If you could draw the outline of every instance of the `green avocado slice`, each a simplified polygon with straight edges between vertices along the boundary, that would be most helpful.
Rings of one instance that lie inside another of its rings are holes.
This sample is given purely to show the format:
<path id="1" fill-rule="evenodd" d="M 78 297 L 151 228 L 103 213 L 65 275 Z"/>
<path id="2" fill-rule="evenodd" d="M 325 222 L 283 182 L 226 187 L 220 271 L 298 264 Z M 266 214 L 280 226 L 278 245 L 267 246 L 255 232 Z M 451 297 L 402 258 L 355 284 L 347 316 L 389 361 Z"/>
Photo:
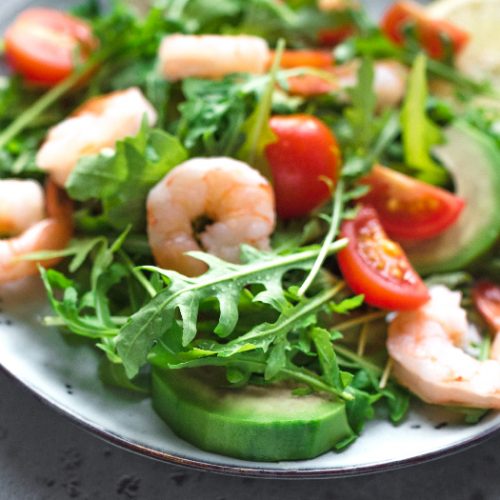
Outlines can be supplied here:
<path id="1" fill-rule="evenodd" d="M 272 461 L 310 459 L 331 450 L 337 443 L 348 440 L 354 436 L 348 423 L 344 403 L 330 400 L 317 395 L 293 396 L 290 387 L 275 385 L 264 387 L 249 385 L 244 388 L 229 388 L 222 371 L 215 369 L 194 369 L 172 370 L 154 367 L 152 377 L 152 395 L 153 407 L 177 435 L 200 448 L 212 452 L 252 461 Z"/>
<path id="2" fill-rule="evenodd" d="M 424 242 L 409 246 L 406 250 L 411 262 L 420 273 L 425 274 L 456 271 L 467 267 L 484 254 L 494 245 L 500 235 L 500 150 L 491 138 L 464 122 L 457 122 L 445 132 L 447 143 L 435 149 L 435 154 L 447 168 L 455 179 L 457 195 L 465 199 L 466 205 L 458 221 L 440 236 Z"/>

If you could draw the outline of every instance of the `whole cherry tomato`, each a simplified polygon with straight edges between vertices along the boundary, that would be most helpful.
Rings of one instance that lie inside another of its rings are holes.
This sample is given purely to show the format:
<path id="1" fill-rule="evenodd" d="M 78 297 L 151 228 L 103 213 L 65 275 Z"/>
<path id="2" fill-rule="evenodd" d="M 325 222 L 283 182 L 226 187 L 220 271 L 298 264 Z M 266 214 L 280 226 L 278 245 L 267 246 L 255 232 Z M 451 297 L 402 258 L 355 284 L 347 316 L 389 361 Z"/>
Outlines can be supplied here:
<path id="1" fill-rule="evenodd" d="M 335 137 L 329 128 L 320 120 L 310 115 L 273 116 L 270 121 L 270 127 L 277 137 L 277 141 L 267 146 L 265 152 L 271 169 L 276 200 L 277 213 L 282 218 L 286 219 L 305 215 L 326 201 L 331 195 L 331 191 L 337 180 L 340 163 L 340 151 Z"/>

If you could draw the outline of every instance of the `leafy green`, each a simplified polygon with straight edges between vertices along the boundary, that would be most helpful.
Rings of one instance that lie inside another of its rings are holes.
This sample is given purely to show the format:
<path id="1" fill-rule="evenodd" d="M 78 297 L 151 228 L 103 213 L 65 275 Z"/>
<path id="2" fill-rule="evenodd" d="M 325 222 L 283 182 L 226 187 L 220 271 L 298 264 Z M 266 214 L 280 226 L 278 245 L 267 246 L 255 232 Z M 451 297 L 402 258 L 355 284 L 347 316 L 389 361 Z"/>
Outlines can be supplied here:
<path id="1" fill-rule="evenodd" d="M 419 54 L 416 58 L 409 77 L 408 88 L 405 98 L 401 115 L 401 122 L 405 161 L 406 165 L 415 171 L 417 177 L 432 184 L 443 184 L 447 179 L 446 171 L 432 159 L 430 151 L 433 146 L 441 142 L 441 133 L 437 126 L 427 117 L 426 112 L 427 99 L 426 58 L 423 54 Z"/>
<path id="2" fill-rule="evenodd" d="M 81 201 L 99 199 L 102 203 L 104 219 L 115 229 L 121 230 L 130 225 L 137 229 L 145 226 L 145 199 L 152 186 L 174 167 L 186 159 L 188 155 L 177 138 L 159 129 L 150 129 L 145 121 L 137 136 L 117 142 L 115 153 L 102 152 L 97 155 L 82 157 L 72 172 L 66 184 L 67 191 L 73 199 Z"/>
<path id="3" fill-rule="evenodd" d="M 291 269 L 307 269 L 316 256 L 318 251 L 311 250 L 283 256 L 278 256 L 261 252 L 250 247 L 242 247 L 242 264 L 233 264 L 225 262 L 214 256 L 200 252 L 191 252 L 190 255 L 206 263 L 209 267 L 208 271 L 199 277 L 189 278 L 178 273 L 150 266 L 145 268 L 166 277 L 169 284 L 168 288 L 158 294 L 146 305 L 133 315 L 121 331 L 117 341 L 117 350 L 130 377 L 135 375 L 140 367 L 145 363 L 148 352 L 176 320 L 175 313 L 179 311 L 183 327 L 182 337 L 183 345 L 187 345 L 196 337 L 198 312 L 201 301 L 211 297 L 218 301 L 220 308 L 220 317 L 214 332 L 223 339 L 231 334 L 238 320 L 238 301 L 242 289 L 249 284 L 261 284 L 265 289 L 257 294 L 253 301 L 266 303 L 279 310 L 287 306 L 281 282 L 284 274 Z M 331 252 L 338 251 L 346 242 L 340 239 L 329 247 Z"/>

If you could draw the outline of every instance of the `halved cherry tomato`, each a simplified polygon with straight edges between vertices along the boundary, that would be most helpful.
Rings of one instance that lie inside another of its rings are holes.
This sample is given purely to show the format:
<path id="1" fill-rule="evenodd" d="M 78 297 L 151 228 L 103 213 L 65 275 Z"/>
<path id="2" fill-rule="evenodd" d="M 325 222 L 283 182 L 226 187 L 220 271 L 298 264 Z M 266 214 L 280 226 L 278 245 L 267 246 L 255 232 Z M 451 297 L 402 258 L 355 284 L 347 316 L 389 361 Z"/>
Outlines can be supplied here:
<path id="1" fill-rule="evenodd" d="M 481 282 L 475 286 L 473 290 L 473 300 L 475 305 L 483 317 L 494 332 L 500 332 L 500 285 L 489 282 Z"/>
<path id="2" fill-rule="evenodd" d="M 31 82 L 49 86 L 56 84 L 68 76 L 75 69 L 75 60 L 85 61 L 97 44 L 90 27 L 86 22 L 61 11 L 47 8 L 32 8 L 21 13 L 7 30 L 5 34 L 5 52 L 8 61 L 13 68 Z"/>
<path id="3" fill-rule="evenodd" d="M 361 182 L 370 186 L 370 192 L 362 198 L 363 202 L 372 206 L 376 209 L 383 227 L 391 237 L 397 240 L 418 241 L 438 236 L 456 221 L 466 204 L 462 199 L 445 190 L 432 186 L 390 169 L 380 166 L 375 166 L 370 174 L 362 179 Z"/>
<path id="4" fill-rule="evenodd" d="M 280 64 L 281 67 L 286 69 L 300 67 L 327 68 L 332 66 L 334 62 L 332 51 L 320 50 L 287 50 L 282 53 Z M 275 57 L 275 53 L 273 50 L 270 55 L 269 67 L 271 65 Z"/>
<path id="5" fill-rule="evenodd" d="M 331 195 L 331 188 L 336 182 L 340 165 L 340 151 L 336 140 L 330 129 L 321 121 L 310 115 L 273 116 L 270 121 L 270 127 L 277 137 L 277 141 L 267 146 L 265 152 L 266 156 L 271 168 L 273 178 L 277 212 L 281 218 L 291 218 L 305 215 L 328 199 Z M 332 186 L 326 185 L 328 181 Z"/>
<path id="6" fill-rule="evenodd" d="M 401 45 L 405 44 L 405 30 L 413 27 L 418 40 L 427 53 L 432 57 L 436 59 L 443 59 L 447 54 L 447 43 L 454 54 L 458 54 L 465 46 L 469 39 L 468 33 L 451 23 L 445 20 L 434 19 L 428 16 L 424 9 L 419 5 L 410 1 L 399 1 L 394 3 L 384 16 L 381 23 L 382 30 L 395 43 Z"/>
<path id="7" fill-rule="evenodd" d="M 349 286 L 355 293 L 364 294 L 366 303 L 380 308 L 392 310 L 410 310 L 419 307 L 429 299 L 428 289 L 409 262 L 402 248 L 396 243 L 388 238 L 378 218 L 376 211 L 371 207 L 366 207 L 361 208 L 355 219 L 344 221 L 341 228 L 341 236 L 349 239 L 348 246 L 338 253 L 338 263 L 345 280 Z"/>

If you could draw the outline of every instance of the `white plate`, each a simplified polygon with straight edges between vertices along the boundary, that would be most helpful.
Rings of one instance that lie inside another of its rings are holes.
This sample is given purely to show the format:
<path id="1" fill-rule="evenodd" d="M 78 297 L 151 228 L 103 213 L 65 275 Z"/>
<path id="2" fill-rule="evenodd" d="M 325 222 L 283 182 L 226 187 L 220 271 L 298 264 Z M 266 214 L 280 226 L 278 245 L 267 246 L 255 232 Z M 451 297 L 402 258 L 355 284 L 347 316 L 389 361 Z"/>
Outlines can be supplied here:
<path id="1" fill-rule="evenodd" d="M 270 463 L 247 462 L 201 451 L 175 436 L 151 408 L 150 401 L 103 385 L 97 376 L 98 356 L 95 350 L 86 343 L 52 329 L 41 326 L 39 318 L 50 312 L 39 279 L 31 279 L 17 284 L 0 287 L 0 364 L 6 371 L 50 405 L 88 430 L 108 441 L 143 455 L 173 463 L 230 474 L 276 477 L 324 477 L 353 475 L 389 469 L 422 462 L 454 452 L 481 441 L 500 428 L 500 415 L 491 412 L 479 425 L 469 426 L 454 424 L 451 415 L 441 410 L 422 405 L 414 404 L 407 421 L 396 427 L 383 420 L 369 422 L 360 440 L 341 453 L 329 453 L 310 461 Z M 0 24 L 26 5 L 36 3 L 32 1 L 7 2 L 0 16 Z M 390 3 L 390 1 L 369 2 L 370 8 L 376 11 Z M 50 4 L 69 5 L 61 0 L 51 0 Z"/>
<path id="2" fill-rule="evenodd" d="M 492 412 L 477 425 L 471 426 L 454 423 L 452 415 L 440 409 L 414 404 L 408 418 L 398 427 L 383 420 L 375 420 L 368 424 L 361 438 L 341 454 L 332 452 L 312 460 L 274 463 L 260 463 L 238 460 L 202 451 L 175 436 L 161 419 L 152 410 L 149 399 L 140 399 L 135 396 L 103 385 L 97 376 L 98 355 L 91 346 L 59 331 L 41 326 L 39 318 L 50 312 L 45 300 L 42 287 L 38 279 L 30 279 L 16 284 L 0 287 L 1 308 L 0 319 L 0 365 L 43 400 L 87 429 L 108 441 L 144 455 L 169 462 L 226 473 L 259 476 L 286 477 L 321 477 L 354 475 L 415 464 L 453 452 L 479 442 L 500 428 L 500 415 Z"/>

